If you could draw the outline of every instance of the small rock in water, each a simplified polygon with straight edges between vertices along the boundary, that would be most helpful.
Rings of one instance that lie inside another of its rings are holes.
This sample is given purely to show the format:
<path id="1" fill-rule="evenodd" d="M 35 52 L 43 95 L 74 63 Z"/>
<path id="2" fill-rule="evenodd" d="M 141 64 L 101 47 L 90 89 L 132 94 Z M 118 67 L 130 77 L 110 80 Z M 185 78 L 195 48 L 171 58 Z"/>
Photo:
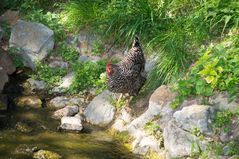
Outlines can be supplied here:
<path id="1" fill-rule="evenodd" d="M 42 102 L 40 98 L 36 96 L 22 96 L 15 99 L 15 104 L 18 106 L 23 107 L 27 106 L 33 108 L 41 108 L 42 106 Z"/>
<path id="2" fill-rule="evenodd" d="M 38 151 L 33 154 L 33 158 L 36 159 L 61 159 L 62 157 L 58 154 L 54 152 L 46 150 L 40 150 Z"/>
<path id="3" fill-rule="evenodd" d="M 64 130 L 75 131 L 81 131 L 83 128 L 81 121 L 82 120 L 78 117 L 63 117 L 62 116 L 61 121 L 60 129 Z"/>
<path id="4" fill-rule="evenodd" d="M 18 130 L 20 132 L 25 133 L 29 133 L 33 131 L 33 130 L 28 124 L 21 122 L 17 122 L 16 127 L 15 125 L 17 131 Z"/>
<path id="5" fill-rule="evenodd" d="M 37 147 L 32 145 L 20 144 L 21 145 L 17 146 L 14 152 L 14 154 L 20 154 L 29 155 L 30 156 L 31 155 L 39 149 Z"/>
<path id="6" fill-rule="evenodd" d="M 67 106 L 54 112 L 52 116 L 53 118 L 58 119 L 62 118 L 64 116 L 72 116 L 78 113 L 79 109 L 79 107 L 75 105 L 71 105 L 73 106 Z"/>
<path id="7" fill-rule="evenodd" d="M 84 99 L 79 97 L 69 97 L 63 96 L 59 96 L 57 97 L 56 97 L 51 100 L 50 99 L 49 106 L 51 107 L 59 109 L 69 105 L 79 105 L 79 106 L 83 103 Z"/>

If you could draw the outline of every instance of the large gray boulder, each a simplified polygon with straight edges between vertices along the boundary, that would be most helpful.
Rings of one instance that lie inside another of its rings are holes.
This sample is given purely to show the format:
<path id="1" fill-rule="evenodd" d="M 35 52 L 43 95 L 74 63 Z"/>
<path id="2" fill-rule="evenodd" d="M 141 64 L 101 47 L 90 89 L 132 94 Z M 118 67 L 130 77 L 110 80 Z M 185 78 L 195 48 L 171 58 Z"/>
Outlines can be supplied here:
<path id="1" fill-rule="evenodd" d="M 164 141 L 164 145 L 165 149 L 170 157 L 171 158 L 182 158 L 188 156 L 193 153 L 198 153 L 200 150 L 201 144 L 197 138 L 197 137 L 184 130 L 180 128 L 172 121 L 170 121 L 166 127 L 164 129 L 163 133 Z"/>
<path id="2" fill-rule="evenodd" d="M 1 93 L 3 89 L 5 84 L 8 82 L 8 75 L 7 74 L 1 66 L 0 67 L 0 91 Z"/>
<path id="3" fill-rule="evenodd" d="M 173 114 L 173 116 L 177 122 L 181 125 L 182 128 L 186 130 L 191 131 L 196 128 L 200 130 L 201 133 L 210 134 L 212 133 L 212 131 L 209 125 L 212 121 L 213 115 L 213 110 L 210 106 L 202 105 L 190 105 L 192 106 L 185 107 L 181 110 L 177 111 Z"/>
<path id="4" fill-rule="evenodd" d="M 10 40 L 10 46 L 20 48 L 20 54 L 23 58 L 26 66 L 27 66 L 33 69 L 35 68 L 35 66 L 34 62 L 36 61 L 40 61 L 47 56 L 49 52 L 53 49 L 54 43 L 53 35 L 54 35 L 53 31 L 51 30 L 47 27 L 42 24 L 33 22 L 27 22 L 22 20 L 18 20 L 15 26 L 12 28 Z"/>
<path id="5" fill-rule="evenodd" d="M 91 102 L 86 108 L 84 112 L 84 114 L 86 118 L 86 120 L 92 124 L 101 126 L 105 126 L 110 123 L 113 119 L 115 114 L 115 107 L 110 103 L 109 99 L 112 94 L 108 91 L 104 91 L 93 99 Z"/>
<path id="6" fill-rule="evenodd" d="M 170 104 L 175 96 L 175 95 L 167 86 L 163 85 L 156 89 L 155 91 L 151 96 L 149 102 L 149 106 L 147 110 L 141 115 L 137 118 L 132 121 L 128 127 L 129 130 L 131 128 L 129 127 L 140 128 L 144 127 L 145 124 L 155 118 L 155 116 L 161 115 L 160 116 L 160 125 L 162 129 L 166 123 L 171 119 L 174 111 L 170 106 Z"/>

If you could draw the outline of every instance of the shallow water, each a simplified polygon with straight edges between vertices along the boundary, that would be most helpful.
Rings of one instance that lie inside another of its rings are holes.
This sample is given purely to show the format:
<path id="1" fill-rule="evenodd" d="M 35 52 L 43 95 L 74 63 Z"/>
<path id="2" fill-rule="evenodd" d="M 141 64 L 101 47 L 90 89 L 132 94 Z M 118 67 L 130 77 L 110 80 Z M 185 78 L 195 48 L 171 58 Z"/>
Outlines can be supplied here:
<path id="1" fill-rule="evenodd" d="M 21 85 L 29 77 L 22 73 L 18 74 L 16 73 L 10 76 L 10 81 L 5 87 L 3 93 L 8 95 L 10 103 L 9 111 L 1 112 L 0 110 L 0 159 L 25 159 L 32 158 L 32 153 L 31 155 L 23 154 L 16 153 L 17 147 L 24 145 L 36 147 L 39 149 L 48 150 L 55 152 L 62 156 L 63 159 L 136 159 L 141 158 L 132 154 L 123 144 L 116 140 L 109 134 L 103 129 L 98 128 L 87 125 L 83 132 L 79 133 L 74 132 L 61 132 L 56 129 L 60 125 L 60 121 L 51 118 L 52 110 L 47 109 L 46 107 L 42 108 L 38 108 L 18 107 L 14 106 L 13 102 L 14 98 L 22 95 L 24 91 Z M 19 122 L 25 123 L 31 127 L 33 131 L 29 133 L 23 133 L 16 130 L 16 124 Z"/>
<path id="2" fill-rule="evenodd" d="M 82 133 L 62 132 L 57 131 L 57 126 L 59 126 L 59 121 L 54 120 L 50 116 L 51 112 L 45 108 L 34 109 L 16 108 L 10 112 L 1 113 L 0 122 L 0 159 L 10 159 L 8 158 L 16 159 L 24 159 L 31 158 L 31 156 L 25 155 L 20 155 L 15 153 L 17 147 L 22 144 L 36 146 L 40 149 L 49 150 L 60 154 L 63 158 L 68 159 L 131 159 L 138 158 L 130 152 L 121 144 L 115 140 L 108 134 L 104 130 L 97 128 L 89 128 Z M 26 123 L 32 127 L 33 131 L 29 133 L 22 133 L 15 129 L 15 124 L 20 121 Z"/>

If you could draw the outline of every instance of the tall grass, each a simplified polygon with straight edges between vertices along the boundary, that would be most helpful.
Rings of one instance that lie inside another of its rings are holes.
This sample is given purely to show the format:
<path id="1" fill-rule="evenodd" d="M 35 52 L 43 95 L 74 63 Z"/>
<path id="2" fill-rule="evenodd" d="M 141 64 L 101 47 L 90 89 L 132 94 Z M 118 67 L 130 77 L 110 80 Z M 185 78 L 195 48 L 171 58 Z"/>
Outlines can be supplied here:
<path id="1" fill-rule="evenodd" d="M 72 1 L 69 4 L 65 4 L 63 8 L 64 12 L 68 19 L 68 24 L 77 27 L 88 27 L 109 38 L 121 45 L 129 45 L 136 34 L 141 37 L 142 42 L 146 50 L 152 50 L 158 57 L 158 62 L 148 81 L 151 86 L 155 87 L 162 83 L 166 83 L 179 76 L 196 60 L 197 56 L 194 52 L 198 49 L 200 45 L 204 44 L 215 38 L 221 37 L 225 34 L 232 28 L 238 27 L 239 15 L 239 5 L 237 0 L 212 0 L 210 1 L 200 0 L 139 0 L 135 1 L 131 0 L 107 0 L 109 1 L 95 0 L 90 1 L 82 0 Z"/>

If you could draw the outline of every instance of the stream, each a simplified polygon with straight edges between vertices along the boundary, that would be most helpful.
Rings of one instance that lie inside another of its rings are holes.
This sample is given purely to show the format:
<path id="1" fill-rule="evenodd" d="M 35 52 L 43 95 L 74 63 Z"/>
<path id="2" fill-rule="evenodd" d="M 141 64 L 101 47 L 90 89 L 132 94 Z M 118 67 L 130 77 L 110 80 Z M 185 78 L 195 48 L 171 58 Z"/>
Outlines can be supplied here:
<path id="1" fill-rule="evenodd" d="M 57 127 L 60 125 L 60 121 L 51 118 L 52 111 L 46 107 L 35 109 L 37 108 L 19 107 L 14 105 L 12 101 L 15 97 L 20 96 L 22 91 L 20 85 L 26 78 L 19 78 L 20 75 L 14 74 L 11 78 L 9 83 L 3 93 L 8 94 L 10 103 L 8 111 L 0 111 L 0 159 L 24 159 L 33 158 L 32 152 L 28 152 L 30 148 L 33 151 L 40 150 L 48 150 L 57 153 L 65 159 L 130 159 L 139 158 L 134 155 L 121 143 L 108 133 L 105 129 L 91 126 L 86 124 L 84 131 L 79 133 L 73 132 L 58 131 Z M 20 131 L 16 128 L 22 127 L 21 123 L 26 123 L 29 127 L 30 131 Z"/>

